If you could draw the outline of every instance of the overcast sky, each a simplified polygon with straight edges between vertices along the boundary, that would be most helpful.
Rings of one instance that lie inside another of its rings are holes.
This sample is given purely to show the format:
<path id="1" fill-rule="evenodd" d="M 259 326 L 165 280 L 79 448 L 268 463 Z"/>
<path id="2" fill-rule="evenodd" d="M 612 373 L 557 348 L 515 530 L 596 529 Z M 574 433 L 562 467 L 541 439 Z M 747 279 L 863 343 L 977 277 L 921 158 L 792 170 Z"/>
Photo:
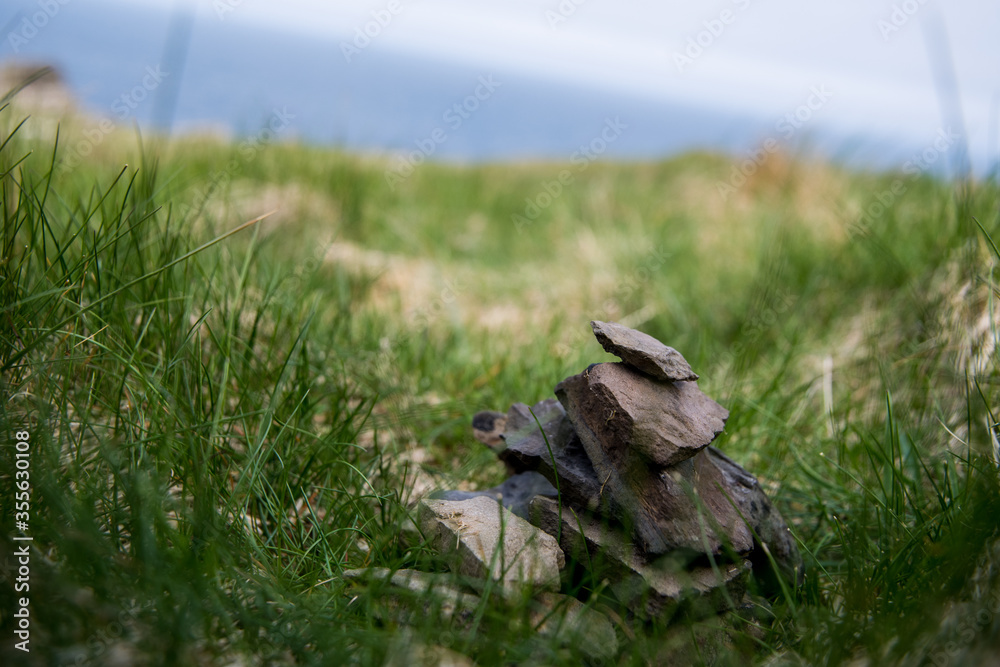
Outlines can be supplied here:
<path id="1" fill-rule="evenodd" d="M 328 41 L 335 48 L 401 52 L 455 62 L 487 71 L 515 72 L 603 89 L 774 119 L 796 110 L 819 88 L 831 99 L 815 123 L 849 136 L 855 134 L 905 138 L 906 145 L 932 138 L 938 129 L 963 122 L 971 151 L 994 160 L 998 153 L 997 120 L 1000 110 L 1000 8 L 998 0 L 845 0 L 830 2 L 779 0 L 712 0 L 705 2 L 622 0 L 354 0 L 346 3 L 323 0 L 109 0 L 122 3 L 196 8 L 198 25 L 255 25 L 278 33 L 309 33 Z M 64 5 L 84 12 L 88 0 L 22 1 L 22 22 Z M 942 113 L 941 83 L 943 72 L 953 72 L 958 98 L 950 113 Z M 952 110 L 961 108 L 961 121 Z"/>
<path id="2" fill-rule="evenodd" d="M 941 62 L 947 52 L 933 34 L 946 35 L 970 140 L 983 149 L 1000 100 L 1000 5 L 996 0 L 840 0 L 836 3 L 783 0 L 724 0 L 708 3 L 630 0 L 359 0 L 345 4 L 313 0 L 199 0 L 199 21 L 241 22 L 321 35 L 349 45 L 358 29 L 377 34 L 366 48 L 402 50 L 485 67 L 499 67 L 655 97 L 689 101 L 767 115 L 790 111 L 805 101 L 811 86 L 826 86 L 837 101 L 826 121 L 849 129 L 862 125 L 878 132 L 912 134 L 932 131 L 943 123 L 931 60 Z M 176 0 L 139 0 L 172 7 Z M 384 27 L 372 23 L 377 15 L 389 19 Z M 684 50 L 700 38 L 702 51 Z"/>

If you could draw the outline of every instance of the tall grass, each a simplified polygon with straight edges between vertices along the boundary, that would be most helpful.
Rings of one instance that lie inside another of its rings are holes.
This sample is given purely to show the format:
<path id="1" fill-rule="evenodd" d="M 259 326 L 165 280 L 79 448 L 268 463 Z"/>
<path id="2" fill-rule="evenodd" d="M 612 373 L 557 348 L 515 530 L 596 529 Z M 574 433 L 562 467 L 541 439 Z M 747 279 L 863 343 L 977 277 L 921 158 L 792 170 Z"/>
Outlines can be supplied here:
<path id="1" fill-rule="evenodd" d="M 305 272 L 264 252 L 252 223 L 210 239 L 161 200 L 156 163 L 110 172 L 95 170 L 93 183 L 81 188 L 56 176 L 56 154 L 31 154 L 13 130 L 6 131 L 0 157 L 3 193 L 2 323 L 0 327 L 0 362 L 3 372 L 2 432 L 7 444 L 19 429 L 31 432 L 33 569 L 31 595 L 35 632 L 31 656 L 18 655 L 5 641 L 4 660 L 105 664 L 124 650 L 137 661 L 170 664 L 212 663 L 233 652 L 322 664 L 322 656 L 347 650 L 367 627 L 356 619 L 345 628 L 343 605 L 328 605 L 341 586 L 338 574 L 357 559 L 357 536 L 367 536 L 377 563 L 397 553 L 394 523 L 400 510 L 392 490 L 377 490 L 370 481 L 382 464 L 376 444 L 361 448 L 356 440 L 376 396 L 344 372 L 352 335 L 349 325 L 328 322 L 331 313 L 346 314 L 349 304 L 329 304 L 330 271 Z M 3 586 L 3 609 L 13 609 L 13 589 Z M 13 450 L 3 447 L 4 470 L 13 471 Z M 13 478 L 5 471 L 3 490 L 12 499 Z M 5 530 L 3 551 L 10 554 L 14 544 Z"/>
<path id="2" fill-rule="evenodd" d="M 241 655 L 250 664 L 381 664 L 414 656 L 417 644 L 450 647 L 483 664 L 578 664 L 595 656 L 536 633 L 530 603 L 484 592 L 476 609 L 442 622 L 436 601 L 342 573 L 362 566 L 446 568 L 406 527 L 411 488 L 499 482 L 503 469 L 468 437 L 469 414 L 546 398 L 559 380 L 606 356 L 587 331 L 589 318 L 626 320 L 683 351 L 702 378 L 701 387 L 732 411 L 718 446 L 760 477 L 794 531 L 808 563 L 803 586 L 713 619 L 692 614 L 673 626 L 630 620 L 599 581 L 577 576 L 565 589 L 613 616 L 622 647 L 615 663 L 958 664 L 985 659 L 1000 633 L 997 474 L 989 428 L 996 420 L 995 246 L 1000 190 L 986 182 L 961 187 L 928 177 L 908 181 L 907 194 L 857 235 L 848 232 L 862 210 L 900 175 L 855 173 L 824 165 L 774 160 L 733 197 L 722 202 L 714 186 L 730 169 L 723 157 L 695 154 L 656 164 L 592 165 L 521 234 L 510 221 L 560 166 L 424 166 L 393 190 L 380 162 L 312 147 L 275 144 L 232 169 L 232 145 L 177 141 L 162 149 L 113 144 L 75 171 L 60 170 L 59 141 L 29 138 L 9 108 L 0 113 L 2 242 L 0 323 L 2 498 L 13 498 L 11 433 L 28 428 L 32 434 L 33 654 L 0 649 L 4 664 L 228 664 Z M 0 592 L 5 637 L 15 594 L 8 578 Z M 6 530 L 0 544 L 6 560 L 15 544 Z"/>

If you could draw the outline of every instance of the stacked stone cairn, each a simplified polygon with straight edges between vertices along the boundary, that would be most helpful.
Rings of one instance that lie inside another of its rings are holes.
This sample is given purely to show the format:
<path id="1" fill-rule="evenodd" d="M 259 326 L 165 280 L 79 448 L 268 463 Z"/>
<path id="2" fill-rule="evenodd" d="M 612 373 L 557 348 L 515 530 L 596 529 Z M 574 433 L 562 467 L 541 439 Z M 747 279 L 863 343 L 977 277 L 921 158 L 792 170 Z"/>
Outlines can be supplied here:
<path id="1" fill-rule="evenodd" d="M 507 413 L 481 412 L 472 419 L 475 436 L 496 451 L 511 475 L 502 485 L 479 492 L 444 491 L 419 501 L 418 514 L 422 535 L 440 550 L 456 556 L 454 569 L 465 575 L 496 580 L 503 586 L 554 591 L 585 569 L 594 581 L 603 581 L 621 605 L 640 620 L 670 619 L 682 609 L 707 608 L 718 611 L 746 605 L 748 577 L 758 580 L 757 590 L 769 595 L 778 592 L 778 576 L 791 587 L 801 580 L 802 562 L 792 534 L 754 476 L 709 444 L 723 431 L 729 412 L 698 389 L 698 376 L 679 352 L 643 333 L 615 323 L 595 321 L 590 324 L 599 343 L 622 362 L 595 364 L 555 386 L 556 396 L 529 406 L 516 402 Z M 595 634 L 593 621 L 586 631 L 608 650 L 614 637 L 609 626 Z"/>

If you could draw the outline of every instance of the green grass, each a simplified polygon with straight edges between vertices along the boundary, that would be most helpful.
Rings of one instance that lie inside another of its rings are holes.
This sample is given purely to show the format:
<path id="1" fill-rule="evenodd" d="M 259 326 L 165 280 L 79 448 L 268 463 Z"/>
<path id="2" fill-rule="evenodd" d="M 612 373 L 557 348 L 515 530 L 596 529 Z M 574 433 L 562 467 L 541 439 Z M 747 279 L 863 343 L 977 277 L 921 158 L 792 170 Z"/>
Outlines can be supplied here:
<path id="1" fill-rule="evenodd" d="M 969 664 L 993 656 L 1000 633 L 1000 498 L 989 427 L 997 418 L 996 277 L 1000 187 L 988 180 L 962 188 L 935 178 L 848 170 L 774 156 L 747 185 L 723 202 L 715 186 L 732 168 L 724 157 L 697 153 L 658 163 L 591 165 L 520 234 L 512 221 L 564 165 L 424 166 L 394 189 L 385 182 L 386 162 L 308 146 L 277 144 L 248 155 L 222 141 L 180 140 L 168 144 L 111 136 L 76 170 L 59 169 L 62 144 L 8 108 L 1 111 L 0 408 L 0 498 L 14 499 L 15 432 L 31 433 L 32 654 L 14 653 L 11 640 L 16 596 L 10 572 L 0 588 L 4 664 L 228 664 L 241 655 L 248 664 L 378 664 L 418 643 L 448 646 L 481 664 L 580 664 L 588 655 L 533 632 L 528 603 L 486 592 L 471 617 L 444 623 L 418 612 L 409 634 L 399 634 L 398 612 L 425 599 L 390 599 L 378 583 L 349 583 L 342 572 L 370 566 L 443 570 L 446 564 L 403 531 L 412 485 L 493 485 L 504 469 L 469 436 L 474 411 L 547 398 L 559 380 L 607 357 L 589 333 L 589 319 L 625 320 L 681 350 L 702 377 L 701 387 L 732 411 L 718 446 L 760 478 L 796 534 L 808 565 L 805 582 L 770 600 L 772 616 L 741 620 L 729 613 L 726 643 L 715 620 L 692 615 L 674 627 L 623 621 L 616 664 L 845 664 Z M 851 231 L 863 211 L 899 177 L 908 190 L 859 234 Z M 598 581 L 582 580 L 570 593 L 617 613 Z M 5 564 L 18 544 L 9 511 L 0 547 Z"/>

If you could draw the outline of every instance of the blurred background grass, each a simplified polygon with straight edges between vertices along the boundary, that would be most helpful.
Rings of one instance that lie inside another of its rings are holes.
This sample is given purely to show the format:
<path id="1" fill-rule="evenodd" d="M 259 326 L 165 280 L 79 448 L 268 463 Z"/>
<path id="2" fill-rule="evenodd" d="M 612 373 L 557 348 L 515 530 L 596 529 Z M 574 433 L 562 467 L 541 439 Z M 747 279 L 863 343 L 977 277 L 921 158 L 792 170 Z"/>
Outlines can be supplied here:
<path id="1" fill-rule="evenodd" d="M 803 589 L 772 601 L 775 623 L 720 647 L 711 621 L 690 621 L 679 631 L 630 623 L 617 664 L 657 664 L 671 656 L 696 664 L 969 664 L 986 661 L 1000 636 L 995 439 L 996 371 L 995 248 L 1000 190 L 993 178 L 957 183 L 901 172 L 860 172 L 777 153 L 725 199 L 719 192 L 735 165 L 717 154 L 689 154 L 661 162 L 422 167 L 393 187 L 386 177 L 392 163 L 288 142 L 256 149 L 206 138 L 109 137 L 75 169 L 61 169 L 59 145 L 72 143 L 78 128 L 67 122 L 59 132 L 8 107 L 2 112 L 3 312 L 1 319 L 3 498 L 13 498 L 13 431 L 32 432 L 33 653 L 0 648 L 7 664 L 382 664 L 399 627 L 379 618 L 380 590 L 346 584 L 342 571 L 365 566 L 441 568 L 434 556 L 400 540 L 408 500 L 431 488 L 484 488 L 503 478 L 503 467 L 469 436 L 472 413 L 547 398 L 559 380 L 608 357 L 589 333 L 589 319 L 624 321 L 680 350 L 732 416 L 716 445 L 759 477 L 800 540 L 809 572 Z M 471 630 L 426 621 L 406 641 L 450 646 L 483 664 L 576 664 L 593 658 L 537 637 L 506 601 L 487 596 Z M 574 180 L 521 231 L 513 222 L 567 168 Z M 14 593 L 9 575 L 0 589 L 4 636 L 10 637 Z M 858 221 L 898 180 L 906 186 L 881 215 Z M 242 223 L 273 211 L 259 223 L 227 236 Z M 14 547 L 5 530 L 4 563 Z"/>

